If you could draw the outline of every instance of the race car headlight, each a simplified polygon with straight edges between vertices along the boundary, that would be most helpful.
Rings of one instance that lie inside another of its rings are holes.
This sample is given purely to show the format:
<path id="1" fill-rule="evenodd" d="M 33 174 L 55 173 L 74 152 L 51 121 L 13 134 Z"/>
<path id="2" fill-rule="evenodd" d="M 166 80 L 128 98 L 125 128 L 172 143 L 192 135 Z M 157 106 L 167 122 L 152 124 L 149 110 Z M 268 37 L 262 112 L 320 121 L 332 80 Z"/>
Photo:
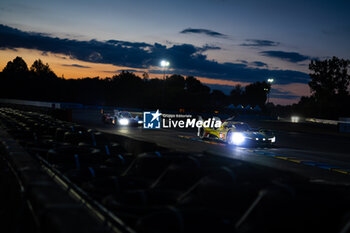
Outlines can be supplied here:
<path id="1" fill-rule="evenodd" d="M 129 120 L 127 119 L 120 119 L 119 122 L 120 125 L 128 125 L 129 124 Z"/>
<path id="2" fill-rule="evenodd" d="M 244 135 L 241 133 L 236 133 L 238 132 L 234 133 L 233 133 L 231 138 L 231 142 L 235 145 L 242 145 L 244 143 L 245 139 Z"/>
<path id="3" fill-rule="evenodd" d="M 142 120 L 138 120 L 138 124 L 143 124 L 143 121 Z"/>
<path id="4" fill-rule="evenodd" d="M 271 141 L 271 143 L 275 143 L 276 139 L 275 135 L 274 137 L 268 139 Z"/>

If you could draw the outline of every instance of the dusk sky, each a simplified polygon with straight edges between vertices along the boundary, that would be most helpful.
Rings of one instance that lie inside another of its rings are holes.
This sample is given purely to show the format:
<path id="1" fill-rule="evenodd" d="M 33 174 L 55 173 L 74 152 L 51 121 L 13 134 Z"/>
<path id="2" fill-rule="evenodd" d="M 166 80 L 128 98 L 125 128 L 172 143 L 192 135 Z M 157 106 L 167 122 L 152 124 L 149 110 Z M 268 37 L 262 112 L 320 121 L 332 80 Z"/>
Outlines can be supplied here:
<path id="1" fill-rule="evenodd" d="M 162 59 L 167 59 L 170 63 L 169 74 L 193 75 L 211 87 L 229 93 L 233 85 L 265 80 L 271 76 L 275 79 L 271 96 L 272 102 L 282 104 L 297 103 L 301 95 L 309 95 L 308 80 L 308 65 L 311 59 L 324 59 L 334 56 L 350 60 L 350 1 L 332 1 L 312 0 L 308 1 L 210 0 L 171 1 L 163 0 L 143 1 L 139 0 L 113 1 L 102 0 L 98 1 L 86 0 L 82 1 L 14 0 L 1 0 L 0 5 L 0 71 L 11 60 L 18 56 L 22 56 L 29 66 L 38 58 L 48 63 L 56 74 L 68 78 L 95 77 L 110 77 L 124 69 L 142 73 L 146 71 L 153 77 L 161 77 L 162 70 L 159 64 Z"/>

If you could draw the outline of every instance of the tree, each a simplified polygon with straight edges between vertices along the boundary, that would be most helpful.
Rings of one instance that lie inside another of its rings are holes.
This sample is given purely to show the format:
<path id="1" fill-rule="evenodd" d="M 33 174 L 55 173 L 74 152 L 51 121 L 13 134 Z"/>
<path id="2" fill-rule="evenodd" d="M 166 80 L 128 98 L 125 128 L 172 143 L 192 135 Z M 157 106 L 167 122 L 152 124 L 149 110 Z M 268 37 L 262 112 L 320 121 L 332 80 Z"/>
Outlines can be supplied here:
<path id="1" fill-rule="evenodd" d="M 196 110 L 206 108 L 208 108 L 210 89 L 208 86 L 204 85 L 197 79 L 191 76 L 188 76 L 185 80 L 185 87 L 187 96 L 185 97 L 187 98 L 185 107 L 190 109 L 191 110 Z"/>
<path id="2" fill-rule="evenodd" d="M 166 80 L 162 80 L 164 83 L 163 98 L 165 99 L 164 101 L 166 106 L 172 106 L 175 108 L 183 108 L 184 106 L 184 102 L 186 101 L 185 96 L 185 79 L 183 76 L 174 74 L 176 75 L 170 75 L 172 76 L 166 78 Z"/>
<path id="3" fill-rule="evenodd" d="M 244 91 L 241 85 L 237 84 L 239 85 L 237 85 L 231 90 L 230 94 L 230 98 L 231 102 L 235 105 L 242 104 L 243 102 L 242 96 L 244 92 Z"/>
<path id="4" fill-rule="evenodd" d="M 22 74 L 28 72 L 28 68 L 26 63 L 22 58 L 17 56 L 13 61 L 9 61 L 5 67 L 4 66 L 3 73 L 8 74 Z"/>
<path id="5" fill-rule="evenodd" d="M 188 76 L 186 79 L 186 84 L 185 82 L 186 88 L 189 92 L 200 92 L 202 89 L 202 85 L 200 81 L 192 76 Z"/>
<path id="6" fill-rule="evenodd" d="M 43 78 L 57 78 L 56 74 L 51 70 L 47 62 L 45 65 L 39 58 L 38 60 L 34 61 L 34 62 L 29 70 L 37 76 Z"/>
<path id="7" fill-rule="evenodd" d="M 144 80 L 148 80 L 149 78 L 149 74 L 146 72 L 145 71 L 142 75 L 142 77 Z"/>
<path id="8" fill-rule="evenodd" d="M 226 97 L 227 97 L 222 91 L 214 89 L 211 93 L 210 96 L 212 105 L 217 108 L 220 107 L 224 107 L 226 104 Z"/>
<path id="9" fill-rule="evenodd" d="M 316 60 L 312 60 L 309 65 L 309 69 L 313 72 L 309 74 L 311 79 L 309 85 L 312 95 L 309 97 L 302 97 L 298 104 L 295 108 L 298 112 L 308 116 L 331 119 L 337 119 L 341 116 L 346 116 L 350 114 L 350 94 L 349 96 L 350 78 L 348 72 L 350 61 L 334 57 L 331 59 L 327 59 L 322 61 Z"/>
<path id="10" fill-rule="evenodd" d="M 16 57 L 13 61 L 9 61 L 3 70 L 1 74 L 0 95 L 1 97 L 14 98 L 23 98 L 28 91 L 28 85 L 29 79 L 28 81 L 29 73 L 28 68 L 26 62 L 20 57 Z"/>
<path id="11" fill-rule="evenodd" d="M 327 59 L 323 61 L 312 60 L 309 66 L 309 69 L 314 72 L 310 74 L 311 80 L 309 83 L 310 88 L 313 95 L 316 99 L 316 101 L 322 101 L 323 99 L 332 98 L 336 96 L 346 96 L 350 93 L 348 91 L 350 82 L 350 78 L 348 72 L 350 61 L 334 57 L 331 59 Z"/>
<path id="12" fill-rule="evenodd" d="M 185 78 L 183 76 L 179 75 L 171 75 L 171 76 L 166 78 L 165 83 L 166 81 L 166 85 L 167 87 L 170 86 L 168 87 L 178 88 L 184 90 L 185 86 Z"/>
<path id="13" fill-rule="evenodd" d="M 262 82 L 257 82 L 250 84 L 245 87 L 245 93 L 244 95 L 246 104 L 248 104 L 253 105 L 251 106 L 258 105 L 263 106 L 265 103 L 267 99 L 267 95 L 269 92 L 271 88 L 271 85 L 268 83 L 264 81 Z"/>

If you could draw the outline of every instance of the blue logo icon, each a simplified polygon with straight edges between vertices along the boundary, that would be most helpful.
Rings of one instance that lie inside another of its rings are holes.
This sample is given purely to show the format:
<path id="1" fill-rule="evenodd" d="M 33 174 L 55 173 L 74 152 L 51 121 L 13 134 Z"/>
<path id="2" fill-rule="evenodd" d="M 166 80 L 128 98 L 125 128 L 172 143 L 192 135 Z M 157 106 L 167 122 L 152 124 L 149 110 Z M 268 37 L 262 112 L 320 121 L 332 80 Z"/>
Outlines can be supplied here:
<path id="1" fill-rule="evenodd" d="M 157 112 L 144 112 L 143 119 L 143 128 L 148 129 L 160 129 L 161 127 L 161 120 L 160 116 L 163 114 L 159 113 L 159 110 L 155 111 Z"/>

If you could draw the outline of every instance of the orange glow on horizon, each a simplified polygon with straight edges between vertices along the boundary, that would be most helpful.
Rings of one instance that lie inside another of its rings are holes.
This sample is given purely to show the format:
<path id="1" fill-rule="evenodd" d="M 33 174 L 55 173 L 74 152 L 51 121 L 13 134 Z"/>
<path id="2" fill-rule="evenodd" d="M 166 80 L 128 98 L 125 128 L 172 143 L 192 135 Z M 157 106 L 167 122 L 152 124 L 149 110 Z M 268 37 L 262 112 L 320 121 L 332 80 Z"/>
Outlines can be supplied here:
<path id="1" fill-rule="evenodd" d="M 234 81 L 218 79 L 214 79 L 203 77 L 195 77 L 203 83 L 208 84 L 224 85 L 231 86 L 241 85 L 243 87 L 250 84 L 251 83 L 245 82 Z"/>

